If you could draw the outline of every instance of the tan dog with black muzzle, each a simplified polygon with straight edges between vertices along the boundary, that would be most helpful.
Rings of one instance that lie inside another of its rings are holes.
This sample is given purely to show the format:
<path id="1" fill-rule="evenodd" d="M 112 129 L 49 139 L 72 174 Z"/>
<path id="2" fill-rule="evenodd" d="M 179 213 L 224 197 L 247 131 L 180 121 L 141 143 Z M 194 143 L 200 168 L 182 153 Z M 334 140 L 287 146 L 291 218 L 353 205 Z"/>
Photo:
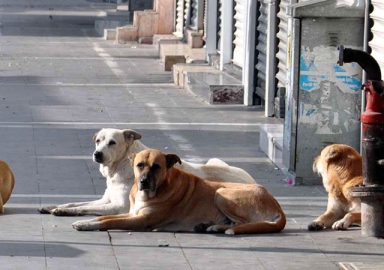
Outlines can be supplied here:
<path id="1" fill-rule="evenodd" d="M 0 160 L 0 213 L 4 213 L 4 206 L 9 199 L 13 190 L 14 186 L 14 176 L 9 166 L 5 162 Z"/>
<path id="2" fill-rule="evenodd" d="M 157 150 L 149 149 L 130 156 L 135 176 L 135 182 L 131 190 L 130 197 L 131 208 L 129 214 L 99 217 L 91 220 L 79 221 L 72 224 L 76 230 L 106 230 L 113 229 L 136 230 L 181 231 L 214 232 L 223 232 L 227 234 L 270 233 L 282 231 L 285 226 L 286 218 L 279 204 L 268 192 L 264 187 L 256 184 L 246 184 L 214 182 L 204 180 L 192 174 L 173 167 L 176 163 L 181 163 L 180 158 L 173 154 L 165 154 Z"/>

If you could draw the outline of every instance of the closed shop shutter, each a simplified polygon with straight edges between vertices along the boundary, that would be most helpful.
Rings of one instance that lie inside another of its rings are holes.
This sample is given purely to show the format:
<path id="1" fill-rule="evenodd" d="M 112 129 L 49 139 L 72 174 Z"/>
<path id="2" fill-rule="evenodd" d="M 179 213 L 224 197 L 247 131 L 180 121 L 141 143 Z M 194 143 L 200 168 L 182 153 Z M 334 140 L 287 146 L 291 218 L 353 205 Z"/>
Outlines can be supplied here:
<path id="1" fill-rule="evenodd" d="M 190 27 L 191 18 L 190 15 L 191 17 L 190 9 L 191 1 L 194 1 L 192 0 L 184 0 L 184 22 L 185 22 L 184 26 Z"/>
<path id="2" fill-rule="evenodd" d="M 194 30 L 198 30 L 198 0 L 191 0 L 191 10 L 192 8 L 191 14 L 190 25 L 189 27 Z"/>
<path id="3" fill-rule="evenodd" d="M 206 40 L 207 26 L 207 5 L 208 7 L 207 2 L 209 0 L 204 0 L 204 20 L 203 18 L 204 26 L 204 31 L 203 40 Z"/>
<path id="4" fill-rule="evenodd" d="M 185 0 L 179 0 L 177 1 L 176 10 L 176 30 L 175 35 L 179 37 L 182 37 L 183 35 L 185 23 L 184 18 L 185 4 Z"/>
<path id="5" fill-rule="evenodd" d="M 218 0 L 218 7 L 217 24 L 217 49 L 220 53 L 221 40 L 221 36 L 222 16 L 222 10 L 223 6 L 222 4 L 223 0 Z"/>
<path id="6" fill-rule="evenodd" d="M 382 78 L 384 78 L 384 0 L 372 0 L 371 2 L 374 8 L 372 13 L 370 15 L 371 19 L 373 19 L 374 23 L 371 31 L 373 35 L 373 39 L 369 42 L 369 46 L 370 46 L 372 50 L 371 54 L 376 60 L 379 64 L 381 69 L 382 74 Z"/>
<path id="7" fill-rule="evenodd" d="M 263 99 L 265 99 L 266 72 L 266 63 L 267 41 L 268 17 L 268 1 L 264 0 L 259 0 L 259 13 L 257 29 L 257 37 L 256 56 L 257 54 L 256 63 L 256 75 L 257 73 L 256 82 L 256 86 L 255 93 Z"/>
<path id="8" fill-rule="evenodd" d="M 245 12 L 245 0 L 235 0 L 234 7 L 234 39 L 233 44 L 234 42 L 233 63 L 238 66 L 243 67 L 244 63 L 244 43 L 245 27 L 245 23 L 244 23 L 246 15 Z"/>
<path id="9" fill-rule="evenodd" d="M 276 77 L 277 79 L 277 83 L 278 87 L 286 87 L 287 75 L 287 42 L 288 36 L 287 38 L 288 26 L 288 17 L 286 14 L 286 7 L 290 4 L 291 0 L 281 0 L 279 6 L 280 11 L 277 15 L 280 21 L 278 27 L 278 31 L 277 35 L 278 41 L 278 51 L 276 56 L 278 60 L 278 64 L 277 69 L 278 69 Z"/>

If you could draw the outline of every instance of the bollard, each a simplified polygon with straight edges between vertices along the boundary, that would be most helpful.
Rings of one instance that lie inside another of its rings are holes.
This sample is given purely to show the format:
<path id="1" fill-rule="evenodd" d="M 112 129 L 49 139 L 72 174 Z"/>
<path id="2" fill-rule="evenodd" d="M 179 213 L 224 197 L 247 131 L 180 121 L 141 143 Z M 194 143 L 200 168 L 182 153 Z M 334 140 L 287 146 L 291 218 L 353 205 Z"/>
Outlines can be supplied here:
<path id="1" fill-rule="evenodd" d="M 362 231 L 362 236 L 372 236 L 380 238 L 384 238 L 384 83 L 381 79 L 381 73 L 379 65 L 373 57 L 367 53 L 362 51 L 345 48 L 341 45 L 339 48 L 339 59 L 338 64 L 356 62 L 366 71 L 368 80 L 366 84 L 361 87 L 365 91 L 367 103 L 365 112 L 361 113 L 362 130 L 362 149 L 363 171 L 363 186 L 358 186 L 353 188 L 353 196 L 361 199 Z"/>

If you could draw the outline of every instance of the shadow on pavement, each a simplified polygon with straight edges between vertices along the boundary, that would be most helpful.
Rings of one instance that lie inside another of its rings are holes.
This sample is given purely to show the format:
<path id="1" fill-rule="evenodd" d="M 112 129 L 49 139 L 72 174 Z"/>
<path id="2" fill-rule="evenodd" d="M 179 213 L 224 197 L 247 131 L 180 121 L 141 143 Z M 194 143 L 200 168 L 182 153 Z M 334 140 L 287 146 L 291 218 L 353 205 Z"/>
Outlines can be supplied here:
<path id="1" fill-rule="evenodd" d="M 25 257 L 25 256 L 32 257 L 44 257 L 48 256 L 50 257 L 73 258 L 78 257 L 85 253 L 85 252 L 77 248 L 71 247 L 66 244 L 62 243 L 37 242 L 7 241 L 0 241 L 0 256 L 5 256 L 18 257 L 16 256 Z"/>

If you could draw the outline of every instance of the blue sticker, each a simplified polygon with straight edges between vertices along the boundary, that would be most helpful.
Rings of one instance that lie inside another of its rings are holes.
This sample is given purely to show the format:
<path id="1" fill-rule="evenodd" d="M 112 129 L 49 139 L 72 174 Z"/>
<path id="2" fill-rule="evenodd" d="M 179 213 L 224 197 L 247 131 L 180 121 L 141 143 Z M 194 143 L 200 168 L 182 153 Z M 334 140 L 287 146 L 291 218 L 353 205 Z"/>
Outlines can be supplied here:
<path id="1" fill-rule="evenodd" d="M 312 59 L 307 63 L 305 60 L 303 53 L 302 52 L 300 59 L 300 79 L 299 83 L 300 89 L 304 90 L 309 91 L 316 89 L 321 81 L 329 80 L 330 81 L 335 81 L 329 78 L 325 75 L 320 73 L 317 68 L 315 64 L 314 59 Z M 335 78 L 344 84 L 346 84 L 350 90 L 359 91 L 361 86 L 362 80 L 351 76 L 340 66 L 336 64 L 333 64 L 333 70 L 336 74 Z M 351 66 L 354 67 L 356 66 L 356 63 L 352 63 Z"/>

